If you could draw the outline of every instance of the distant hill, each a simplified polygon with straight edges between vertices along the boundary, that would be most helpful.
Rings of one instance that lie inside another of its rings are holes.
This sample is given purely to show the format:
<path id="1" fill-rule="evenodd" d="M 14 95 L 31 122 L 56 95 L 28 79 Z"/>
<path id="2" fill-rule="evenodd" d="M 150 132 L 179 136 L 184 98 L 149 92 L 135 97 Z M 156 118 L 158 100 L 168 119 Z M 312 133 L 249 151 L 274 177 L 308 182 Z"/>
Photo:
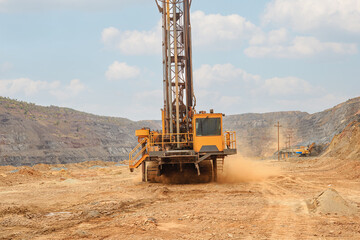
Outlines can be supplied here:
<path id="1" fill-rule="evenodd" d="M 142 121 L 136 122 L 123 118 L 103 117 L 81 112 L 66 108 L 54 107 L 56 106 L 45 107 L 0 97 L 0 165 L 32 165 L 38 163 L 69 163 L 93 160 L 116 161 L 123 160 L 128 158 L 128 152 L 133 148 L 136 143 L 136 138 L 134 135 L 134 130 L 146 126 L 157 129 L 159 123 L 155 121 Z"/>
<path id="2" fill-rule="evenodd" d="M 62 108 L 53 106 L 47 107 L 0 97 L 0 165 L 33 165 L 39 163 L 71 163 L 91 160 L 118 161 L 128 159 L 128 152 L 138 143 L 133 131 L 146 126 L 155 130 L 161 129 L 161 121 L 134 121 L 124 118 L 104 117 L 77 111 L 67 108 Z M 237 135 L 239 151 L 242 155 L 254 157 L 273 155 L 277 148 L 277 131 L 274 125 L 278 120 L 282 126 L 281 133 L 281 145 L 285 146 L 286 135 L 290 129 L 292 133 L 291 143 L 306 145 L 313 142 L 322 143 L 329 143 L 335 135 L 343 131 L 346 126 L 360 115 L 360 98 L 355 98 L 322 112 L 311 114 L 296 111 L 258 114 L 253 113 L 227 116 L 224 120 L 224 129 L 237 130 Z"/>
<path id="3" fill-rule="evenodd" d="M 277 128 L 274 128 L 278 121 L 281 125 L 280 147 L 284 146 L 285 136 L 285 129 L 297 130 L 295 123 L 310 115 L 307 113 L 294 111 L 292 112 L 283 112 L 265 113 L 261 114 L 253 113 L 227 116 L 224 120 L 224 128 L 228 130 L 232 130 L 237 132 L 238 153 L 247 157 L 270 157 L 277 149 Z M 294 143 L 294 138 L 292 142 Z"/>
<path id="4" fill-rule="evenodd" d="M 239 153 L 243 155 L 252 157 L 267 156 L 271 156 L 277 149 L 277 128 L 274 127 L 278 120 L 282 126 L 280 130 L 280 144 L 281 148 L 285 148 L 289 134 L 291 145 L 308 145 L 314 142 L 318 144 L 325 144 L 330 143 L 334 136 L 343 131 L 348 124 L 356 119 L 360 116 L 360 98 L 351 99 L 332 108 L 318 113 L 310 114 L 303 112 L 279 112 L 259 114 L 252 113 L 229 116 L 225 118 L 224 123 L 225 128 L 236 130 L 239 147 Z"/>
<path id="5" fill-rule="evenodd" d="M 336 135 L 331 142 L 329 147 L 324 154 L 325 156 L 332 157 L 336 157 L 342 159 L 355 159 L 360 160 L 360 114 L 358 119 L 350 123 L 346 127 L 341 133 Z"/>

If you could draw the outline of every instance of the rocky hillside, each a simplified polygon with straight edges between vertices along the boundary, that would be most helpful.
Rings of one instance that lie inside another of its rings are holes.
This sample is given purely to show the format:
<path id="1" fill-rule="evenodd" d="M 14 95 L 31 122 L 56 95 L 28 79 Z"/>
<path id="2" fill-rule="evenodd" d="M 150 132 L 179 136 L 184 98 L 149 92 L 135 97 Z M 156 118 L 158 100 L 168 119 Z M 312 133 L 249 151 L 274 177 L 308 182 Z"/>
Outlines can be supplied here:
<path id="1" fill-rule="evenodd" d="M 280 138 L 282 142 L 285 141 L 285 130 L 291 129 L 292 131 L 296 130 L 296 126 L 292 124 L 299 122 L 297 121 L 310 115 L 308 113 L 300 112 L 277 112 L 273 113 L 268 113 L 260 114 L 252 113 L 227 116 L 224 120 L 224 129 L 238 132 L 237 133 L 238 152 L 243 156 L 252 157 L 257 157 L 262 156 L 266 157 L 272 155 L 277 149 L 277 129 L 275 126 L 278 121 L 281 125 Z"/>
<path id="2" fill-rule="evenodd" d="M 133 148 L 136 141 L 134 134 L 135 129 L 145 126 L 157 129 L 158 124 L 154 121 L 146 121 L 134 122 L 127 119 L 121 118 L 102 117 L 77 111 L 71 109 L 52 106 L 48 107 L 44 107 L 0 97 L 0 165 L 32 165 L 38 163 L 68 163 L 92 160 L 117 161 L 128 158 L 128 152 Z"/>
<path id="3" fill-rule="evenodd" d="M 325 144 L 330 143 L 334 136 L 342 132 L 348 124 L 356 119 L 360 116 L 360 97 L 349 100 L 330 109 L 318 113 L 310 114 L 302 112 L 280 112 L 260 114 L 248 114 L 234 115 L 227 117 L 224 121 L 224 128 L 236 130 L 238 141 L 240 154 L 251 157 L 264 157 L 271 156 L 277 149 L 277 128 L 273 126 L 279 121 L 282 126 L 280 129 L 280 147 L 283 148 L 288 144 L 289 136 L 291 145 L 308 145 L 314 142 L 318 144 Z"/>
<path id="4" fill-rule="evenodd" d="M 360 114 L 358 119 L 352 122 L 339 134 L 334 137 L 330 144 L 328 149 L 324 154 L 324 156 L 335 157 L 346 159 L 360 159 Z"/>
<path id="5" fill-rule="evenodd" d="M 161 128 L 160 121 L 142 121 L 136 122 L 123 118 L 102 117 L 77 111 L 71 109 L 52 106 L 44 107 L 0 97 L 0 165 L 33 165 L 39 163 L 71 163 L 91 160 L 118 161 L 128 159 L 128 153 L 137 143 L 134 133 L 135 129 L 146 127 L 157 130 Z M 359 117 L 360 113 L 360 98 L 356 98 L 319 113 L 311 114 L 300 112 L 284 112 L 257 114 L 246 114 L 227 116 L 224 121 L 224 128 L 237 131 L 238 144 L 240 154 L 252 157 L 264 157 L 272 155 L 277 150 L 277 130 L 274 126 L 278 121 L 282 124 L 280 142 L 284 148 L 287 136 L 291 134 L 291 145 L 299 144 L 306 145 L 313 142 L 320 143 L 329 143 L 335 135 L 341 133 L 347 125 Z"/>

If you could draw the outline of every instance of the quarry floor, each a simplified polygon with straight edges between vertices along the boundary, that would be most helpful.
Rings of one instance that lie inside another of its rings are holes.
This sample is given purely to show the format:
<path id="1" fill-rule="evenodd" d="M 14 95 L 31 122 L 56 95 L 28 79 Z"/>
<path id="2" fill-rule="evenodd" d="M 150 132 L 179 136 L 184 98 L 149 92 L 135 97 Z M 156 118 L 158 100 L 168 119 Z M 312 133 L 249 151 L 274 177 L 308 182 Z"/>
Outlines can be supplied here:
<path id="1" fill-rule="evenodd" d="M 315 197 L 320 193 L 330 187 L 336 189 L 343 198 L 360 209 L 360 161 L 343 160 L 327 158 L 304 158 L 284 161 L 268 160 L 254 164 L 246 162 L 241 167 L 230 167 L 232 176 L 227 176 L 219 183 L 180 185 L 141 183 L 140 172 L 130 173 L 127 167 L 120 164 L 96 162 L 58 166 L 37 165 L 31 168 L 0 167 L 0 239 L 360 239 L 360 215 L 321 214 L 309 212 L 306 201 Z"/>

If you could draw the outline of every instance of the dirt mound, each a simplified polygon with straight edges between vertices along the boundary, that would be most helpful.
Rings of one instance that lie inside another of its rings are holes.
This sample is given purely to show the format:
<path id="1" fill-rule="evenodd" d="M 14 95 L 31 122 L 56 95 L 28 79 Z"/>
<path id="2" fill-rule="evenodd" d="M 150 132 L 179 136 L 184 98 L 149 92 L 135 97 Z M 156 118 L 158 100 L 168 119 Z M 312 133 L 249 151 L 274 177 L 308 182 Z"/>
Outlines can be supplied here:
<path id="1" fill-rule="evenodd" d="M 50 169 L 50 165 L 46 164 L 37 164 L 33 166 L 33 169 L 40 171 L 48 171 Z"/>
<path id="2" fill-rule="evenodd" d="M 20 215 L 26 214 L 30 210 L 27 207 L 23 206 L 5 206 L 7 207 L 0 206 L 0 217 L 7 215 L 13 214 Z"/>
<path id="3" fill-rule="evenodd" d="M 8 186 L 20 183 L 22 183 L 25 181 L 35 181 L 43 179 L 47 176 L 41 172 L 30 167 L 22 167 L 24 168 L 17 169 L 3 173 L 0 173 L 0 186 Z"/>
<path id="4" fill-rule="evenodd" d="M 4 175 L 0 174 L 0 186 L 7 186 L 11 184 L 7 178 L 7 176 L 3 174 Z"/>
<path id="5" fill-rule="evenodd" d="M 329 188 L 321 193 L 316 197 L 313 199 L 308 201 L 307 204 L 309 211 L 313 213 L 322 214 L 346 215 L 353 215 L 357 214 L 358 211 L 356 206 L 350 203 L 343 199 L 335 189 Z"/>
<path id="6" fill-rule="evenodd" d="M 40 177 L 43 175 L 40 172 L 34 169 L 30 168 L 23 168 L 21 169 L 17 172 L 15 173 L 18 175 L 26 176 L 35 177 Z"/>
<path id="7" fill-rule="evenodd" d="M 360 159 L 360 118 L 359 121 L 355 121 L 351 123 L 339 134 L 334 137 L 327 150 L 324 154 L 324 156 L 331 157 L 336 157 L 346 159 Z"/>

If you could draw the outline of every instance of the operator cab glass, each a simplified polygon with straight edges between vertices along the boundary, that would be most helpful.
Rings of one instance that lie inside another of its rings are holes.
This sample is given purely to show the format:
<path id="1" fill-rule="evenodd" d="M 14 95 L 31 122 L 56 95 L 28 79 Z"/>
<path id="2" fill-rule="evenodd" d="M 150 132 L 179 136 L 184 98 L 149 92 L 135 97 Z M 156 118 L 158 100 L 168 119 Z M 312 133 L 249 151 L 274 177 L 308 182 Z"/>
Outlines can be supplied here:
<path id="1" fill-rule="evenodd" d="M 196 135 L 199 136 L 220 136 L 221 134 L 221 119 L 219 118 L 197 118 L 196 121 Z"/>

